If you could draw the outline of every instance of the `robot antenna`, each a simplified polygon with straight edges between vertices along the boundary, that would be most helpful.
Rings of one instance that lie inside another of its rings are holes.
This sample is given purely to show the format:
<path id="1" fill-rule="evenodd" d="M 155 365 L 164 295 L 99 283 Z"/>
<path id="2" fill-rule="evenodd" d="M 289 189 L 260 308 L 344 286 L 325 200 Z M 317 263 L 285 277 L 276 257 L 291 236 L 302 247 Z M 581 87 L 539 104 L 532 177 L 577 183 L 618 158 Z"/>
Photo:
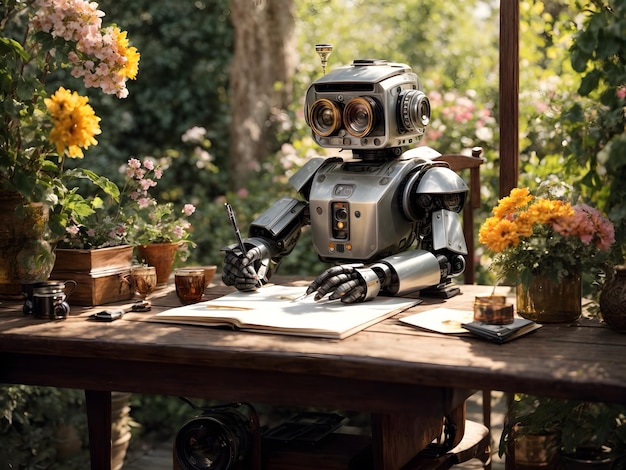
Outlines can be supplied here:
<path id="1" fill-rule="evenodd" d="M 333 46 L 330 44 L 316 44 L 315 48 L 320 57 L 323 73 L 324 74 L 326 73 L 326 69 L 328 58 L 331 54 L 333 50 Z"/>

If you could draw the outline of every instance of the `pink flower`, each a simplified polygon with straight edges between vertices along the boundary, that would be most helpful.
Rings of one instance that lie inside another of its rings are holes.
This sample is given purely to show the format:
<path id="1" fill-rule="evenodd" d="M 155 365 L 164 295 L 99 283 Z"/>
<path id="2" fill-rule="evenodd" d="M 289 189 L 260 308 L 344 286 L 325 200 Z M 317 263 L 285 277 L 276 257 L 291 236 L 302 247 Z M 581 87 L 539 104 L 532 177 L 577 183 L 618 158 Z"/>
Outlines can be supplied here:
<path id="1" fill-rule="evenodd" d="M 614 225 L 608 219 L 604 218 L 598 210 L 585 204 L 573 205 L 574 215 L 570 218 L 561 218 L 554 221 L 552 225 L 556 232 L 564 236 L 576 236 L 586 245 L 593 243 L 601 250 L 608 250 L 615 241 Z"/>
<path id="2" fill-rule="evenodd" d="M 150 179 L 143 179 L 139 181 L 139 184 L 142 189 L 142 190 L 146 191 L 150 188 L 154 186 L 156 186 L 156 182 L 155 182 Z"/>
<path id="3" fill-rule="evenodd" d="M 184 234 L 183 226 L 182 228 L 180 225 L 176 225 L 173 229 L 173 231 L 174 235 L 178 238 L 182 238 Z"/>
<path id="4" fill-rule="evenodd" d="M 192 204 L 185 204 L 182 211 L 186 216 L 188 216 L 192 215 L 195 211 L 196 209 L 194 205 Z"/>
<path id="5" fill-rule="evenodd" d="M 626 99 L 626 87 L 621 87 L 617 89 L 616 94 L 619 99 Z"/>
<path id="6" fill-rule="evenodd" d="M 149 207 L 151 201 L 150 198 L 146 198 L 145 197 L 138 199 L 137 204 L 138 202 L 138 206 L 143 209 Z"/>
<path id="7" fill-rule="evenodd" d="M 138 169 L 141 167 L 141 163 L 138 159 L 134 158 L 132 158 L 128 160 L 128 166 L 129 168 Z"/>

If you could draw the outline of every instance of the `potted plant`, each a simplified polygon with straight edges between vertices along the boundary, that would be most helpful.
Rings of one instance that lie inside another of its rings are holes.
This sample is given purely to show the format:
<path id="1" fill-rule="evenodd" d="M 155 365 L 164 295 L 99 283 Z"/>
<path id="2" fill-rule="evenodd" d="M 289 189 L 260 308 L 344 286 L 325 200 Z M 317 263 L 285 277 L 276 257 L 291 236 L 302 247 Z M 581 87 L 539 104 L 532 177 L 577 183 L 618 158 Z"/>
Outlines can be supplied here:
<path id="1" fill-rule="evenodd" d="M 520 316 L 539 322 L 564 322 L 576 320 L 581 314 L 582 285 L 581 280 L 582 273 L 600 269 L 609 255 L 609 251 L 615 241 L 614 225 L 597 210 L 578 200 L 568 185 L 547 180 L 539 186 L 536 196 L 527 188 L 514 188 L 508 196 L 503 198 L 493 210 L 493 215 L 485 220 L 479 231 L 479 240 L 495 254 L 492 265 L 499 277 L 517 285 L 517 310 Z"/>
<path id="2" fill-rule="evenodd" d="M 97 4 L 88 1 L 56 2 L 51 0 L 3 1 L 0 8 L 0 100 L 3 104 L 0 120 L 0 203 L 6 204 L 0 211 L 9 227 L 20 226 L 8 218 L 17 215 L 19 221 L 31 208 L 38 208 L 39 231 L 23 235 L 10 230 L 0 243 L 3 253 L 8 253 L 0 267 L 0 294 L 6 291 L 14 294 L 20 282 L 46 279 L 52 267 L 54 244 L 65 235 L 70 220 L 89 216 L 94 210 L 94 199 L 81 196 L 74 182 L 75 178 L 86 178 L 114 198 L 119 190 L 114 184 L 90 171 L 79 169 L 68 170 L 63 167 L 67 159 L 80 159 L 84 157 L 83 150 L 98 144 L 95 138 L 100 132 L 99 119 L 85 97 L 61 86 L 55 91 L 46 88 L 46 80 L 53 71 L 69 68 L 72 76 L 82 79 L 86 87 L 96 87 L 119 98 L 127 97 L 126 80 L 135 78 L 138 70 L 139 52 L 128 44 L 126 33 L 115 26 L 103 26 L 101 17 L 105 14 L 97 9 Z M 39 267 L 31 277 L 15 268 L 30 263 Z"/>
<path id="3" fill-rule="evenodd" d="M 128 162 L 123 193 L 128 195 L 128 203 L 123 206 L 123 216 L 126 222 L 128 240 L 137 247 L 139 261 L 155 267 L 157 272 L 157 284 L 162 285 L 166 283 L 170 275 L 176 256 L 183 262 L 189 257 L 189 246 L 195 244 L 189 239 L 192 226 L 188 219 L 196 210 L 193 204 L 187 203 L 178 209 L 173 202 L 160 203 L 150 195 L 150 189 L 157 185 L 163 174 L 163 167 L 149 157 L 142 161 L 132 157 Z"/>
<path id="4" fill-rule="evenodd" d="M 516 462 L 527 457 L 518 455 L 520 450 L 530 446 L 519 446 L 519 443 L 539 439 L 544 447 L 546 461 L 539 464 L 554 464 L 554 456 L 558 458 L 566 469 L 581 468 L 577 465 L 589 464 L 597 468 L 617 468 L 615 462 L 623 463 L 626 455 L 626 406 L 618 404 L 558 399 L 517 393 L 509 408 L 501 437 L 499 452 L 501 457 L 514 445 Z"/>

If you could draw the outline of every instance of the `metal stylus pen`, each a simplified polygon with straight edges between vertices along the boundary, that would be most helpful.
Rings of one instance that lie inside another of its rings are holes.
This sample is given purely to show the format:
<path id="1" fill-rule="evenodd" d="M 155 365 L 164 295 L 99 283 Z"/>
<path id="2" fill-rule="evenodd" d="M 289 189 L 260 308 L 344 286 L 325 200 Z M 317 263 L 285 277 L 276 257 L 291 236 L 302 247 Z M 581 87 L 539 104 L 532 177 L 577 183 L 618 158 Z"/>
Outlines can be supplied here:
<path id="1" fill-rule="evenodd" d="M 247 256 L 247 251 L 243 240 L 240 231 L 234 212 L 231 205 L 226 202 L 225 205 L 231 224 L 235 233 L 236 238 L 243 257 Z M 257 280 L 257 288 L 261 285 L 258 279 L 258 275 L 257 274 L 252 266 L 247 266 L 246 270 L 247 269 L 251 275 L 253 275 Z"/>
<path id="2" fill-rule="evenodd" d="M 225 205 L 230 221 L 235 233 L 236 238 L 243 256 L 246 256 L 247 252 L 236 219 L 234 212 L 230 204 L 226 202 Z"/>

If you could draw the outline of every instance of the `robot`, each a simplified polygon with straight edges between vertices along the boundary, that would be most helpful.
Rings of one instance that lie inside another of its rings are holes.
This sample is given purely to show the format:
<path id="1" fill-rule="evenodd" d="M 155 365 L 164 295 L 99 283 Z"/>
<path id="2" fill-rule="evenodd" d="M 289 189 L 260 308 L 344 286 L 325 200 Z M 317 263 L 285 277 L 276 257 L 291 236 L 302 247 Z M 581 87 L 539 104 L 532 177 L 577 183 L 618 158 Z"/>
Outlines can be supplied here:
<path id="1" fill-rule="evenodd" d="M 417 144 L 430 120 L 430 103 L 423 91 L 421 81 L 408 65 L 380 60 L 354 60 L 352 64 L 331 71 L 312 83 L 306 93 L 305 105 L 306 119 L 316 143 L 322 147 L 351 151 L 351 158 L 328 157 L 311 159 L 289 179 L 301 198 L 282 197 L 253 221 L 243 242 L 225 248 L 223 282 L 242 291 L 256 290 L 268 282 L 283 258 L 293 251 L 304 226 L 310 226 L 314 247 L 320 259 L 334 265 L 322 273 L 308 286 L 307 295 L 315 293 L 315 301 L 327 297 L 349 303 L 368 301 L 379 295 L 402 295 L 419 290 L 421 295 L 452 296 L 460 291 L 450 283 L 452 278 L 464 272 L 467 250 L 459 215 L 466 201 L 468 186 L 446 163 L 434 160 L 440 153 L 426 146 L 402 149 Z M 324 71 L 331 46 L 317 45 Z"/>

